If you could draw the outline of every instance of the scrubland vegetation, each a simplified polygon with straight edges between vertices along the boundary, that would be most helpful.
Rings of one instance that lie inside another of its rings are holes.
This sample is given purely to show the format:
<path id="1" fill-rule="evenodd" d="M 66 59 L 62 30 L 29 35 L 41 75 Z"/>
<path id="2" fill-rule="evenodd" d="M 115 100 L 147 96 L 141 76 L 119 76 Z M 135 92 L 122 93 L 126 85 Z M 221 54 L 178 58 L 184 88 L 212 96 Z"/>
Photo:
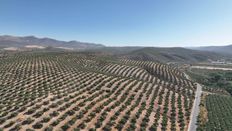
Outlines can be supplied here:
<path id="1" fill-rule="evenodd" d="M 188 71 L 188 73 L 191 77 L 192 78 L 198 82 L 204 85 L 205 87 L 204 89 L 211 92 L 230 95 L 232 94 L 232 71 L 226 71 L 216 70 L 198 69 L 191 69 L 191 71 Z"/>

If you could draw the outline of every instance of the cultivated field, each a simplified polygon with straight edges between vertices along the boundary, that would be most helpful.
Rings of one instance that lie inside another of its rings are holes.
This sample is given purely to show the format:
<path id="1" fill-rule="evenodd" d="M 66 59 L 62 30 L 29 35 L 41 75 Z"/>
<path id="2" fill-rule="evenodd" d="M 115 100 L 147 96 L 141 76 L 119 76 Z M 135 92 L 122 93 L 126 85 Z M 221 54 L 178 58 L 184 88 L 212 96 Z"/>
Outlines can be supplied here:
<path id="1" fill-rule="evenodd" d="M 211 95 L 207 95 L 203 101 L 202 108 L 204 107 L 205 109 L 203 114 L 203 110 L 200 116 L 199 116 L 201 124 L 200 125 L 198 129 L 198 131 L 220 131 L 231 131 L 232 129 L 232 100 L 231 96 L 224 96 L 220 95 L 210 94 Z M 204 113 L 205 115 L 203 115 Z"/>
<path id="2" fill-rule="evenodd" d="M 195 87 L 192 82 L 186 79 L 183 73 L 176 69 L 168 66 L 164 64 L 146 61 L 138 61 L 126 59 L 114 59 L 96 54 L 84 53 L 20 53 L 0 58 L 0 130 L 9 130 L 13 131 L 22 130 L 44 130 L 48 131 L 55 130 L 88 130 L 92 131 L 97 130 L 127 130 L 129 131 L 134 130 L 138 131 L 149 130 L 153 131 L 158 130 L 167 130 L 171 131 L 180 130 L 187 130 L 194 97 Z"/>

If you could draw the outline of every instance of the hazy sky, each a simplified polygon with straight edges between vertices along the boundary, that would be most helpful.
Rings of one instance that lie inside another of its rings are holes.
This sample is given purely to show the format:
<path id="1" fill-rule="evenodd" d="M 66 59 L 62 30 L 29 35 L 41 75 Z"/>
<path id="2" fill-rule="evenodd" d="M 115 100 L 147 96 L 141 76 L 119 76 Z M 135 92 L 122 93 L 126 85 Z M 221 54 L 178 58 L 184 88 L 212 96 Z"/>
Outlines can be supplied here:
<path id="1" fill-rule="evenodd" d="M 135 45 L 140 46 L 188 46 L 211 45 L 221 45 L 232 44 L 232 0 L 0 0 L 0 35 L 8 34 L 9 35 L 17 35 L 21 36 L 28 35 L 34 35 L 40 37 L 49 37 L 61 40 L 74 40 L 100 43 L 111 46 L 131 46 Z"/>

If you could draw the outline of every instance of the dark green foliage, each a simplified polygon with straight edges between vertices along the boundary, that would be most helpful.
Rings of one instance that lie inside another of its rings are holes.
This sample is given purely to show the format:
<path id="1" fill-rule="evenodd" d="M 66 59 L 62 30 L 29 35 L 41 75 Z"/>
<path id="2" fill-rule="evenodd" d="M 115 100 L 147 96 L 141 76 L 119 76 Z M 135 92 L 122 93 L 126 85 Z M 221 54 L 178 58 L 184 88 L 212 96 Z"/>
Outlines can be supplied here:
<path id="1" fill-rule="evenodd" d="M 210 130 L 225 131 L 231 131 L 232 129 L 232 98 L 227 96 L 214 95 L 210 95 L 206 97 L 206 106 L 208 113 L 208 121 L 205 126 L 203 126 L 198 129 L 199 131 L 203 130 L 212 131 Z"/>
<path id="2" fill-rule="evenodd" d="M 38 122 L 33 125 L 31 126 L 35 129 L 41 129 L 43 126 L 43 124 L 39 122 Z"/>

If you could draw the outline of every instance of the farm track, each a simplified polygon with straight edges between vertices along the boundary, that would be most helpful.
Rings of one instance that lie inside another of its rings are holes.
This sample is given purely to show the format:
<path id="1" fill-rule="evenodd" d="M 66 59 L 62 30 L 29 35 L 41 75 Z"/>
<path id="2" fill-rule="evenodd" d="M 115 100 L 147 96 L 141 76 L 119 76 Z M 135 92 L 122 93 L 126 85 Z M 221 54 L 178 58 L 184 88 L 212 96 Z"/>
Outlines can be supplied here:
<path id="1" fill-rule="evenodd" d="M 199 107 L 201 99 L 202 90 L 202 86 L 199 84 L 197 84 L 197 89 L 195 98 L 193 106 L 192 113 L 190 117 L 190 121 L 188 131 L 196 131 L 197 127 L 197 119 L 200 111 L 200 107 Z"/>

